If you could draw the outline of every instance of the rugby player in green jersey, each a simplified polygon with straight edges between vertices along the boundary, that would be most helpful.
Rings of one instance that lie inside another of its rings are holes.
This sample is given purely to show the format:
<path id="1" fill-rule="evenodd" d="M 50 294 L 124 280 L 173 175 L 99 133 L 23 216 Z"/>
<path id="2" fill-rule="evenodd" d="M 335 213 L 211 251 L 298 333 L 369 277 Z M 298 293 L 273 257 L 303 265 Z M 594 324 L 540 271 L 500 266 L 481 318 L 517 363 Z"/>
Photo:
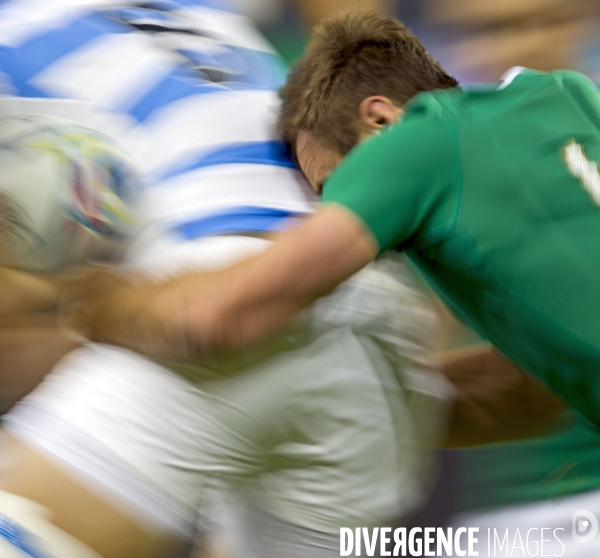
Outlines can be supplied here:
<path id="1" fill-rule="evenodd" d="M 71 314 L 76 324 L 95 338 L 158 354 L 192 359 L 200 353 L 243 346 L 282 325 L 290 316 L 388 249 L 405 251 L 448 305 L 465 321 L 519 366 L 541 378 L 592 421 L 600 425 L 600 182 L 600 92 L 584 75 L 563 71 L 548 74 L 526 70 L 515 72 L 502 82 L 473 90 L 462 90 L 400 22 L 373 14 L 353 13 L 319 25 L 306 54 L 287 81 L 279 127 L 312 187 L 323 192 L 322 211 L 276 242 L 266 253 L 219 273 L 189 276 L 160 285 L 149 285 L 98 299 L 83 312 Z"/>

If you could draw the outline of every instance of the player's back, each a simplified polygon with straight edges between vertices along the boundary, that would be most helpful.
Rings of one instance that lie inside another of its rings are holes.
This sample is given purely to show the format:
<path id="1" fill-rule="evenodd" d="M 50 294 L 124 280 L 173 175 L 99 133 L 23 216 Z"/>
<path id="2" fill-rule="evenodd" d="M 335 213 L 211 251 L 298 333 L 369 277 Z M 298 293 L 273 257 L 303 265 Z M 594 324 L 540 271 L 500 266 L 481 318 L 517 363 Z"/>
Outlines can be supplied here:
<path id="1" fill-rule="evenodd" d="M 214 234 L 235 228 L 232 223 L 274 221 L 290 213 L 311 211 L 312 196 L 281 142 L 275 139 L 274 120 L 279 101 L 275 89 L 283 83 L 286 67 L 246 18 L 228 11 L 214 9 L 206 1 L 116 2 L 112 0 L 29 1 L 17 0 L 0 7 L 0 67 L 6 92 L 26 100 L 24 110 L 56 111 L 75 120 L 97 126 L 120 141 L 136 158 L 147 182 L 142 220 L 178 231 L 184 239 L 208 229 Z M 79 103 L 65 106 L 65 99 Z"/>
<path id="2" fill-rule="evenodd" d="M 600 361 L 600 296 L 596 288 L 600 266 L 600 170 L 600 92 L 588 78 L 575 72 L 541 73 L 525 70 L 504 82 L 500 87 L 436 93 L 432 96 L 442 109 L 444 124 L 454 137 L 456 173 L 455 207 L 451 227 L 442 242 L 415 250 L 419 259 L 435 258 L 444 272 L 429 274 L 465 318 L 516 362 L 541 376 L 589 416 L 593 415 L 600 399 L 600 384 L 594 380 Z"/>

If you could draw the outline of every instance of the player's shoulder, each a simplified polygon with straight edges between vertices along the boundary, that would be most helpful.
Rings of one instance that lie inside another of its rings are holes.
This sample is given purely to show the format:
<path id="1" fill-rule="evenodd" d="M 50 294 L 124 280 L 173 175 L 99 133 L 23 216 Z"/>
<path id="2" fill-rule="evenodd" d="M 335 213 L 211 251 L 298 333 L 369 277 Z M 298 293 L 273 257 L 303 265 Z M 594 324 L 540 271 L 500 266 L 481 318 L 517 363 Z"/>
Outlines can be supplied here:
<path id="1" fill-rule="evenodd" d="M 360 168 L 368 169 L 369 173 L 381 173 L 391 176 L 401 174 L 405 179 L 417 177 L 413 171 L 418 171 L 418 176 L 427 175 L 445 166 L 441 163 L 453 164 L 454 137 L 449 113 L 440 99 L 444 91 L 434 94 L 419 94 L 405 105 L 398 121 L 365 139 L 350 152 L 342 166 L 345 171 L 344 178 L 354 177 Z"/>
<path id="2" fill-rule="evenodd" d="M 352 176 L 360 166 L 372 172 L 392 173 L 396 171 L 404 173 L 409 169 L 431 170 L 430 164 L 432 160 L 439 161 L 441 152 L 448 152 L 452 150 L 452 135 L 448 129 L 447 120 L 441 111 L 426 108 L 416 110 L 410 109 L 403 114 L 397 123 L 389 125 L 377 133 L 364 140 L 349 153 L 342 167 L 348 170 L 348 174 Z"/>
<path id="3" fill-rule="evenodd" d="M 465 92 L 459 86 L 447 89 L 439 89 L 421 93 L 412 98 L 404 107 L 404 113 L 399 124 L 391 130 L 389 140 L 420 147 L 422 152 L 432 156 L 437 152 L 450 149 L 455 142 L 454 122 L 460 109 L 460 105 L 465 96 Z"/>
<path id="4" fill-rule="evenodd" d="M 398 166 L 402 168 L 416 168 L 434 170 L 430 165 L 432 160 L 439 162 L 452 158 L 448 155 L 454 151 L 455 135 L 453 131 L 452 114 L 446 105 L 448 97 L 452 97 L 459 92 L 451 90 L 441 90 L 430 93 L 424 93 L 418 95 L 406 104 L 398 122 L 388 127 L 377 136 L 365 142 L 365 148 L 362 152 L 363 158 L 373 160 L 375 151 L 379 152 L 386 157 L 388 166 Z"/>
<path id="5" fill-rule="evenodd" d="M 514 91 L 515 98 L 520 97 L 524 100 L 535 99 L 535 104 L 526 102 L 528 112 L 539 118 L 546 118 L 549 110 L 563 116 L 559 119 L 555 119 L 556 122 L 570 122 L 583 112 L 588 115 L 588 122 L 597 126 L 600 121 L 600 91 L 597 85 L 588 77 L 584 74 L 573 70 L 558 70 L 546 73 L 532 70 L 524 70 L 517 75 L 505 91 Z"/>
<path id="6" fill-rule="evenodd" d="M 547 82 L 562 83 L 580 83 L 593 84 L 590 78 L 584 74 L 578 71 L 567 69 L 560 69 L 549 72 L 545 72 L 534 70 L 524 68 L 519 75 L 531 78 L 536 78 L 541 83 Z"/>
<path id="7" fill-rule="evenodd" d="M 396 145 L 409 143 L 413 145 L 424 141 L 432 148 L 443 138 L 448 130 L 449 117 L 447 107 L 447 99 L 461 93 L 456 88 L 449 90 L 436 90 L 419 94 L 404 105 L 399 121 L 385 129 L 376 140 L 379 148 L 385 144 Z"/>
<path id="8" fill-rule="evenodd" d="M 517 67 L 510 70 L 504 75 L 498 89 L 501 90 L 505 89 L 509 91 L 515 89 L 529 88 L 533 90 L 547 89 L 552 91 L 570 93 L 576 90 L 583 89 L 587 89 L 598 92 L 598 88 L 590 78 L 581 72 L 566 69 L 547 72 Z"/>
<path id="9" fill-rule="evenodd" d="M 459 86 L 447 89 L 437 89 L 420 93 L 411 99 L 405 106 L 405 122 L 417 121 L 421 124 L 433 126 L 439 126 L 443 121 L 449 106 L 464 95 L 463 91 Z"/>
<path id="10" fill-rule="evenodd" d="M 589 104 L 597 109 L 600 108 L 600 91 L 598 87 L 589 77 L 582 73 L 570 70 L 554 71 L 550 74 L 551 78 L 559 87 L 561 91 L 578 101 L 578 103 Z"/>

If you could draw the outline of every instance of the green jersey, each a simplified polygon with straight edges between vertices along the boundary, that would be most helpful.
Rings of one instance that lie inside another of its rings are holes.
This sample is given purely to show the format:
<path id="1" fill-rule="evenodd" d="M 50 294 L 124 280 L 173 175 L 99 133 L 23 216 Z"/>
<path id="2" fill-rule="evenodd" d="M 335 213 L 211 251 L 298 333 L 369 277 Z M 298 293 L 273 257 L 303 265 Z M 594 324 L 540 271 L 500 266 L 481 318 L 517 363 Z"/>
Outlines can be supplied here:
<path id="1" fill-rule="evenodd" d="M 323 201 L 341 203 L 360 217 L 378 240 L 381 250 L 394 248 L 406 251 L 440 295 L 461 318 L 523 368 L 539 376 L 593 422 L 600 426 L 600 177 L 600 90 L 585 76 L 571 71 L 548 73 L 524 71 L 509 82 L 493 88 L 464 91 L 457 88 L 420 94 L 408 104 L 401 122 L 354 149 L 325 184 Z"/>
<path id="2" fill-rule="evenodd" d="M 597 432 L 578 424 L 560 432 L 545 436 L 516 442 L 496 444 L 452 452 L 453 463 L 457 465 L 454 469 L 457 512 L 481 508 L 490 508 L 551 499 L 556 501 L 576 494 L 600 489 L 600 436 Z"/>

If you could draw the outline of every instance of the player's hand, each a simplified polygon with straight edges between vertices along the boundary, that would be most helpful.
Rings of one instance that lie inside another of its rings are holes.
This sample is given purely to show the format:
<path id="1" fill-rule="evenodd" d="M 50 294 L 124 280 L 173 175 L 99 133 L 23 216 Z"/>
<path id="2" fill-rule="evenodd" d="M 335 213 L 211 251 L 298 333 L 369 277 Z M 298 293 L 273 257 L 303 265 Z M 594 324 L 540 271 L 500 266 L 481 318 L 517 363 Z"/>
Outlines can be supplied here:
<path id="1" fill-rule="evenodd" d="M 175 301 L 178 297 L 177 281 L 158 284 L 131 274 L 126 274 L 105 268 L 88 268 L 70 280 L 62 296 L 59 311 L 59 321 L 64 332 L 71 338 L 80 342 L 91 341 L 108 343 L 131 349 L 150 356 L 169 356 L 176 354 L 180 358 L 184 358 L 189 352 L 182 347 L 183 343 L 182 339 L 171 322 L 175 309 L 183 305 Z"/>

